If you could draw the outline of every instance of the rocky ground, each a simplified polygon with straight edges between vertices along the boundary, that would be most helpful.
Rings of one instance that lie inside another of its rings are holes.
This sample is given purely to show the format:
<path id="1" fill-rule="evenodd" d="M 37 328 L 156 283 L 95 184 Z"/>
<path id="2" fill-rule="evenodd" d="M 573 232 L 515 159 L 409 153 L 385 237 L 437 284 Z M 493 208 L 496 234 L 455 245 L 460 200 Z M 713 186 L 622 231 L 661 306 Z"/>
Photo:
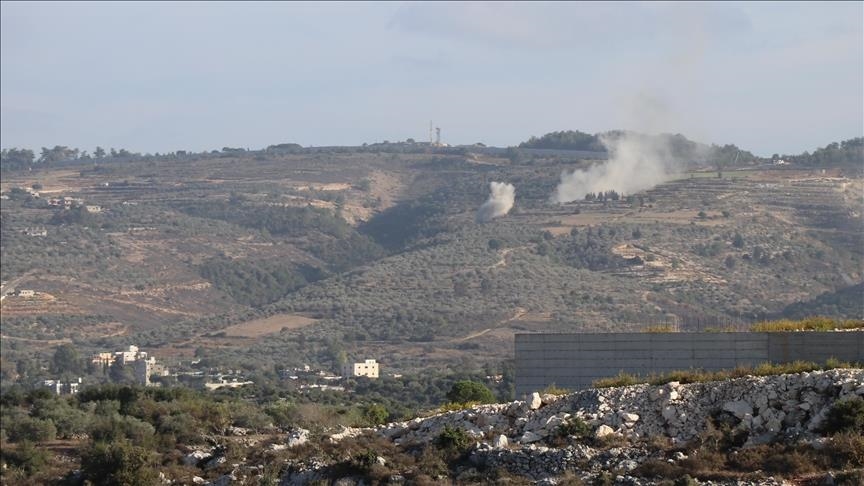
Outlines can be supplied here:
<path id="1" fill-rule="evenodd" d="M 283 463 L 271 480 L 283 485 L 320 484 L 459 484 L 470 483 L 643 485 L 654 484 L 738 484 L 742 485 L 819 484 L 861 484 L 864 455 L 864 413 L 844 434 L 830 435 L 825 430 L 834 417 L 834 404 L 860 401 L 864 395 L 864 369 L 837 369 L 825 371 L 690 384 L 670 383 L 660 386 L 644 385 L 588 390 L 566 395 L 532 395 L 529 400 L 481 406 L 386 425 L 373 429 L 345 429 L 335 434 L 314 434 L 298 429 L 286 443 L 268 444 L 266 458 Z M 211 484 L 247 483 L 250 478 L 261 477 L 263 465 L 253 466 L 251 460 Z M 219 460 L 218 450 L 190 456 L 190 461 L 206 465 Z"/>

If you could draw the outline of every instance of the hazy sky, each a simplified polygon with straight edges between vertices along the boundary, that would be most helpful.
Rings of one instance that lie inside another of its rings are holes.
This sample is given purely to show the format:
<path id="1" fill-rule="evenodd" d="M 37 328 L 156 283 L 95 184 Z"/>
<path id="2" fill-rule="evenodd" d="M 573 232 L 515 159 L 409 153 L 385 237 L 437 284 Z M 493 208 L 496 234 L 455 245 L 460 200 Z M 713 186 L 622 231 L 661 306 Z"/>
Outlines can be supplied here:
<path id="1" fill-rule="evenodd" d="M 704 143 L 733 143 L 762 155 L 799 152 L 863 134 L 864 126 L 864 5 L 858 1 L 837 3 L 328 3 L 72 3 L 2 2 L 0 89 L 0 137 L 3 147 L 73 146 L 91 150 L 97 145 L 147 152 L 218 149 L 224 146 L 255 148 L 288 141 L 307 145 L 353 145 L 384 140 L 427 139 L 430 119 L 442 128 L 442 140 L 452 144 L 482 142 L 503 147 L 552 130 L 576 129 L 593 133 L 618 128 L 653 132 L 679 132 Z"/>

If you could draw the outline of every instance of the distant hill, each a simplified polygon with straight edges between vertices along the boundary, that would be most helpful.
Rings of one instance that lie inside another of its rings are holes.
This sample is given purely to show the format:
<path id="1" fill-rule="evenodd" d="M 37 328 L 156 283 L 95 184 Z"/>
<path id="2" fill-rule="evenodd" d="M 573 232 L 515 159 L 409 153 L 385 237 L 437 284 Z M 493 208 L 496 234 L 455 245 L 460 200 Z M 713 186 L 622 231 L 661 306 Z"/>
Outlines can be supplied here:
<path id="1" fill-rule="evenodd" d="M 725 167 L 749 165 L 759 160 L 757 156 L 732 144 L 720 146 L 712 144 L 708 145 L 690 140 L 680 134 L 668 134 L 650 135 L 620 130 L 615 130 L 591 135 L 580 131 L 567 130 L 547 133 L 538 138 L 533 136 L 526 141 L 519 144 L 520 148 L 597 151 L 602 152 L 607 151 L 607 146 L 603 143 L 603 139 L 612 140 L 625 136 L 636 137 L 655 144 L 664 144 L 675 158 L 697 165 L 721 165 Z"/>
<path id="2" fill-rule="evenodd" d="M 784 309 L 782 315 L 791 318 L 804 318 L 809 316 L 826 315 L 834 315 L 852 318 L 864 319 L 864 282 L 832 292 L 827 292 L 807 301 L 793 303 Z"/>

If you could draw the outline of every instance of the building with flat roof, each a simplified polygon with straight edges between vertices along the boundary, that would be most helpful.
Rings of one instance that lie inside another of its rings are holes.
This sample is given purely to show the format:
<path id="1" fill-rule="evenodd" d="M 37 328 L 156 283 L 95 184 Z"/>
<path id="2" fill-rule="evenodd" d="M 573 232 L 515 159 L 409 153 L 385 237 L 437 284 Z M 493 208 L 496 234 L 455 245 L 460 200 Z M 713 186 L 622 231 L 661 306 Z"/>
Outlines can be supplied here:
<path id="1" fill-rule="evenodd" d="M 347 363 L 343 369 L 343 376 L 347 378 L 352 377 L 358 377 L 379 378 L 379 365 L 375 359 L 367 359 L 361 363 Z"/>

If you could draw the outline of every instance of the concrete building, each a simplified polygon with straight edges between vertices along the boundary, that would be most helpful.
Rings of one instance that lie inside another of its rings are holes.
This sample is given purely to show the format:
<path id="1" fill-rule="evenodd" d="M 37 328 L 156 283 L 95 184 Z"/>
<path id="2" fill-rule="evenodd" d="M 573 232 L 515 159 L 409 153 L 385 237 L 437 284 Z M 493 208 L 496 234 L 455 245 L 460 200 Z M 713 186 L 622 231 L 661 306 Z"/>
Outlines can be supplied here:
<path id="1" fill-rule="evenodd" d="M 834 332 L 704 332 L 682 333 L 540 333 L 515 335 L 516 387 L 517 398 L 525 394 L 542 390 L 551 385 L 571 390 L 588 389 L 597 379 L 613 377 L 622 372 L 644 376 L 678 370 L 699 369 L 711 371 L 729 369 L 744 365 L 752 366 L 767 362 L 784 363 L 799 360 L 823 363 L 830 358 L 853 362 L 864 362 L 864 331 Z"/>
<path id="2" fill-rule="evenodd" d="M 33 297 L 35 296 L 35 292 L 34 290 L 26 289 L 22 289 L 17 292 L 17 296 L 26 298 Z"/>
<path id="3" fill-rule="evenodd" d="M 114 361 L 115 357 L 114 353 L 108 352 L 102 352 L 91 355 L 91 363 L 95 365 L 110 366 Z"/>
<path id="4" fill-rule="evenodd" d="M 147 359 L 139 359 L 134 362 L 135 377 L 137 382 L 145 386 L 153 386 L 154 384 L 150 380 L 152 376 L 168 376 L 169 372 L 165 366 L 156 361 L 155 357 L 151 357 Z"/>
<path id="5" fill-rule="evenodd" d="M 379 378 L 379 365 L 375 359 L 368 359 L 361 363 L 352 363 L 346 364 L 343 370 L 343 376 L 347 378 L 350 377 L 358 377 Z"/>
<path id="6" fill-rule="evenodd" d="M 57 395 L 73 395 L 78 393 L 82 380 L 80 377 L 75 381 L 62 382 L 61 380 L 43 380 L 43 387 L 47 388 Z"/>
<path id="7" fill-rule="evenodd" d="M 123 365 L 134 362 L 139 359 L 146 360 L 147 358 L 147 352 L 140 352 L 138 346 L 130 345 L 126 351 L 119 351 L 114 353 L 116 361 Z"/>

